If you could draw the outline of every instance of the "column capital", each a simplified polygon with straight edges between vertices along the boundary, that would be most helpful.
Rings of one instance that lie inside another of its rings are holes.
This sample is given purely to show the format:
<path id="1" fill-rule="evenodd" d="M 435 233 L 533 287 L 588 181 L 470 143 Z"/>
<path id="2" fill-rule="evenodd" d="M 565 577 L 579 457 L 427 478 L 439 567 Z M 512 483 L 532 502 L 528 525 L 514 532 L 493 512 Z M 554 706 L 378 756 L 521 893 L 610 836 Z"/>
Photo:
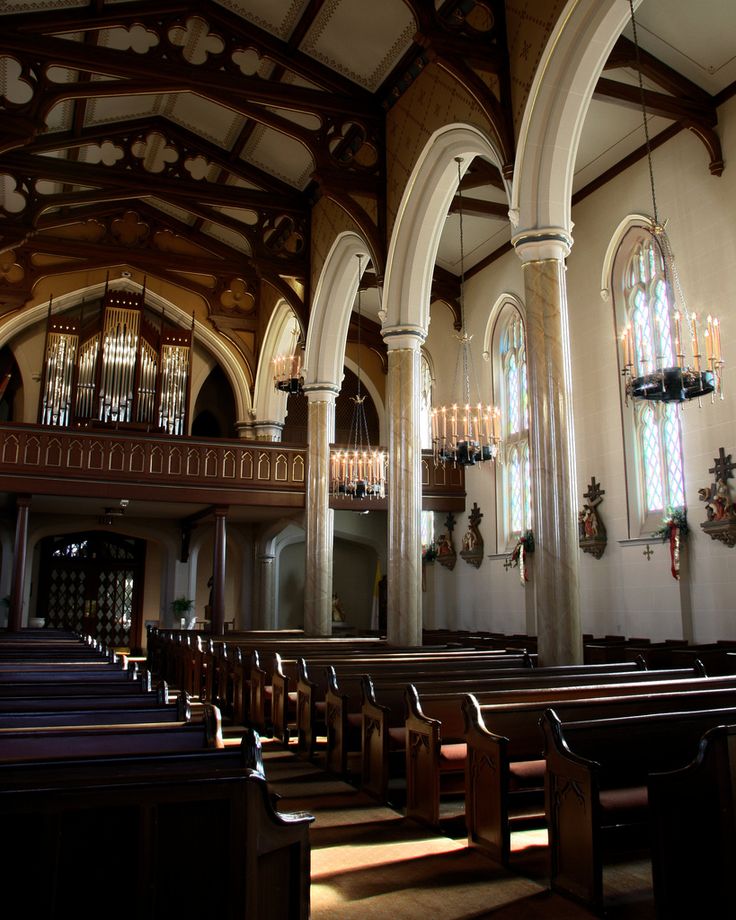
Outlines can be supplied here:
<path id="1" fill-rule="evenodd" d="M 394 325 L 396 326 L 385 327 L 380 331 L 388 350 L 408 349 L 419 350 L 426 338 L 426 330 L 420 326 L 414 325 Z"/>
<path id="2" fill-rule="evenodd" d="M 304 384 L 303 391 L 310 403 L 321 402 L 326 402 L 334 404 L 336 396 L 340 393 L 340 388 L 333 383 L 325 382 L 316 382 L 312 383 Z"/>
<path id="3" fill-rule="evenodd" d="M 573 243 L 572 235 L 566 230 L 558 227 L 550 227 L 525 230 L 520 232 L 513 236 L 511 242 L 523 263 L 553 260 L 563 262 L 570 253 Z"/>

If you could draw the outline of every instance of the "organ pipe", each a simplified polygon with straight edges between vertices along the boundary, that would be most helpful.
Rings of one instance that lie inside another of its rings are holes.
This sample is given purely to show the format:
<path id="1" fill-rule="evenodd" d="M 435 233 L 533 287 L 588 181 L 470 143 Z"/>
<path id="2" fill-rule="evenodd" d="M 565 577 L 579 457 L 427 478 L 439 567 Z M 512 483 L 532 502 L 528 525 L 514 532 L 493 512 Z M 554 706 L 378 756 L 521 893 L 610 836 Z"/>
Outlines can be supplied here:
<path id="1" fill-rule="evenodd" d="M 49 303 L 43 380 L 39 416 L 42 424 L 61 427 L 78 426 L 98 426 L 162 432 L 171 435 L 185 435 L 186 428 L 191 372 L 191 354 L 193 330 L 189 331 L 151 324 L 144 316 L 144 295 L 105 291 L 100 319 L 87 322 L 83 333 L 81 329 L 83 317 L 75 322 L 52 317 Z"/>

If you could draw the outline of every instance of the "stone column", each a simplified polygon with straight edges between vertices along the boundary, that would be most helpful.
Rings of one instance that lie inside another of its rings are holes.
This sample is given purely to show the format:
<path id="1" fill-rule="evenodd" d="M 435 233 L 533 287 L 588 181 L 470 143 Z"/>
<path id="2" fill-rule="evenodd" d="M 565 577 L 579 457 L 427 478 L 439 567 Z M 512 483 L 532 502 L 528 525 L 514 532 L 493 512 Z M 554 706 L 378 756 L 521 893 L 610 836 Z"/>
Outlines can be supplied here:
<path id="1" fill-rule="evenodd" d="M 11 632 L 20 630 L 22 626 L 22 617 L 25 588 L 25 577 L 29 516 L 31 495 L 17 495 L 16 500 L 16 511 L 17 509 L 13 563 L 8 628 Z M 45 616 L 45 611 L 39 609 L 39 615 Z"/>
<path id="2" fill-rule="evenodd" d="M 425 336 L 420 330 L 390 330 L 383 335 L 388 348 L 388 369 L 387 396 L 389 420 L 388 513 L 388 587 L 387 637 L 392 645 L 418 646 L 422 644 L 421 504 L 422 500 L 420 417 L 420 349 Z"/>
<path id="3" fill-rule="evenodd" d="M 211 629 L 213 635 L 224 635 L 225 609 L 225 584 L 226 562 L 226 527 L 227 507 L 218 506 L 214 509 L 215 521 L 215 533 L 213 551 L 213 589 L 211 619 Z"/>
<path id="4" fill-rule="evenodd" d="M 282 442 L 283 423 L 272 421 L 255 421 L 251 427 L 251 432 L 249 436 L 259 441 L 276 442 Z"/>
<path id="5" fill-rule="evenodd" d="M 559 231 L 536 231 L 518 236 L 513 242 L 523 263 L 525 284 L 527 355 L 529 379 L 532 498 L 535 550 L 533 563 L 540 665 L 558 665 L 581 662 L 583 653 L 579 606 L 579 550 L 577 536 L 576 486 L 569 332 L 564 260 L 570 251 L 571 240 Z"/>
<path id="6" fill-rule="evenodd" d="M 330 443 L 334 436 L 336 387 L 328 385 L 307 385 L 304 389 L 308 399 L 308 431 L 305 545 L 304 628 L 307 635 L 313 636 L 332 635 L 332 577 L 334 514 L 329 505 L 330 485 Z"/>

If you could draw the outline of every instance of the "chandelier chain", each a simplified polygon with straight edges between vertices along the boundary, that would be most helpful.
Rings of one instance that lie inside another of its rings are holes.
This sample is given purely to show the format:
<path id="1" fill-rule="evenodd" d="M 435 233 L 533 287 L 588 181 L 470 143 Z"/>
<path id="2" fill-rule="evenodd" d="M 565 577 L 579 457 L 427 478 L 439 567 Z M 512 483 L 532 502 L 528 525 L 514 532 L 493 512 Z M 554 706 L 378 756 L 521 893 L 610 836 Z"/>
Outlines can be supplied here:
<path id="1" fill-rule="evenodd" d="M 634 42 L 636 66 L 645 136 L 645 142 L 647 157 L 654 222 L 656 228 L 660 227 L 656 198 L 651 145 L 646 106 L 639 47 L 633 0 L 629 0 L 631 22 Z"/>

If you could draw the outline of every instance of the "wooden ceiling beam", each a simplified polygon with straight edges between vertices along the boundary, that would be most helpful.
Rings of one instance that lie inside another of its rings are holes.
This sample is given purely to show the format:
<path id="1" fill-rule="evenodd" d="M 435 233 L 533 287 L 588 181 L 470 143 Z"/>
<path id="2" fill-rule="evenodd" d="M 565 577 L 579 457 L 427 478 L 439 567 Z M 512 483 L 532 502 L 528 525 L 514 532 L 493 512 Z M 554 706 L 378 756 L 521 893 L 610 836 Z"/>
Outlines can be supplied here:
<path id="1" fill-rule="evenodd" d="M 665 64 L 653 55 L 639 47 L 638 59 L 642 74 L 670 94 L 688 99 L 706 106 L 713 105 L 713 101 L 710 95 L 695 83 Z M 622 35 L 618 39 L 605 65 L 604 70 L 627 68 L 637 69 L 637 54 L 636 47 L 632 41 Z"/>
<path id="2" fill-rule="evenodd" d="M 274 210 L 306 218 L 307 212 L 305 208 L 296 204 L 293 196 L 278 196 L 273 193 L 239 187 L 208 184 L 179 178 L 171 179 L 159 174 L 146 173 L 142 176 L 91 164 L 73 163 L 53 157 L 30 156 L 15 152 L 0 157 L 0 169 L 13 175 L 103 189 L 127 190 L 129 195 L 145 198 L 153 196 L 172 201 L 195 201 L 227 207 L 248 207 L 260 212 Z"/>
<path id="3" fill-rule="evenodd" d="M 455 195 L 451 203 L 448 213 L 454 214 L 462 212 L 464 216 L 481 217 L 491 217 L 504 219 L 508 220 L 508 214 L 509 206 L 507 202 L 495 202 L 463 196 L 461 201 L 460 196 Z"/>
<path id="4" fill-rule="evenodd" d="M 717 114 L 713 105 L 705 107 L 703 104 L 644 89 L 644 104 L 649 115 L 657 115 L 677 121 L 681 121 L 713 127 L 717 122 Z M 593 98 L 605 101 L 613 101 L 641 111 L 642 103 L 640 87 L 600 77 L 594 90 Z"/>
<path id="5" fill-rule="evenodd" d="M 160 115 L 154 115 L 118 123 L 108 123 L 84 128 L 78 134 L 74 131 L 44 134 L 24 147 L 24 152 L 32 154 L 71 149 L 88 144 L 100 144 L 108 140 L 130 136 L 139 136 L 158 131 L 170 141 L 176 141 L 181 147 L 198 154 L 235 176 L 266 190 L 282 195 L 293 195 L 298 198 L 302 193 L 285 182 L 250 164 L 229 152 Z"/>

